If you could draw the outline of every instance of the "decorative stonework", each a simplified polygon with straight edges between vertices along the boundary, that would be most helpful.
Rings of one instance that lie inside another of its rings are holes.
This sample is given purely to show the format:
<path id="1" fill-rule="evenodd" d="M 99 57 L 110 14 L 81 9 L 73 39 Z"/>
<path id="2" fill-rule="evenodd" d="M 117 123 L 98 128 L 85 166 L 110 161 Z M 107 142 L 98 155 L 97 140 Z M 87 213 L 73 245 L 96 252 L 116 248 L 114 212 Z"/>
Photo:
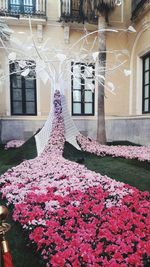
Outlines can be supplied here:
<path id="1" fill-rule="evenodd" d="M 39 42 L 42 42 L 43 38 L 43 25 L 39 24 L 37 26 L 37 37 Z"/>
<path id="2" fill-rule="evenodd" d="M 67 24 L 65 27 L 64 25 L 64 40 L 67 45 L 69 42 L 70 32 L 70 28 Z"/>

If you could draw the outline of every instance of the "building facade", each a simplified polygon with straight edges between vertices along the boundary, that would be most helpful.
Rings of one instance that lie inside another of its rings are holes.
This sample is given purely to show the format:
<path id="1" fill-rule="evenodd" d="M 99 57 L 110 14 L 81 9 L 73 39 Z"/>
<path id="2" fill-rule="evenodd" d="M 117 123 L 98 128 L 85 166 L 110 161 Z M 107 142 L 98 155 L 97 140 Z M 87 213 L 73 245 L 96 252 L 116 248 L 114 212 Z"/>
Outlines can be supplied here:
<path id="1" fill-rule="evenodd" d="M 52 103 L 51 97 L 54 89 L 60 87 L 66 97 L 69 112 L 77 127 L 81 132 L 92 137 L 96 138 L 98 74 L 92 79 L 91 73 L 97 73 L 97 66 L 94 57 L 98 51 L 97 36 L 97 20 L 96 16 L 91 19 L 90 23 L 83 22 L 80 7 L 80 1 L 74 0 L 38 0 L 34 1 L 30 0 L 22 0 L 18 1 L 10 0 L 0 2 L 0 19 L 5 21 L 12 31 L 10 40 L 6 41 L 1 40 L 0 59 L 0 141 L 4 143 L 9 140 L 14 139 L 27 139 L 33 135 L 38 129 L 42 127 L 48 116 Z M 146 145 L 150 145 L 150 32 L 150 4 L 149 0 L 135 0 L 137 1 L 122 0 L 121 5 L 117 5 L 113 12 L 111 13 L 106 34 L 106 45 L 107 57 L 106 61 L 105 100 L 106 128 L 107 141 L 126 140 L 136 143 Z M 59 78 L 54 79 L 54 85 L 53 80 L 54 70 L 64 80 L 62 85 Z M 51 78 L 42 70 L 49 67 L 51 63 L 53 70 L 50 68 Z M 89 52 L 93 56 L 87 64 L 85 58 Z M 17 68 L 21 69 L 27 73 L 20 74 Z M 63 58 L 67 54 L 67 64 Z M 77 82 L 80 76 L 80 84 Z M 63 73 L 59 70 L 60 66 Z M 35 68 L 38 74 L 36 75 Z M 59 65 L 57 60 L 59 58 Z"/>

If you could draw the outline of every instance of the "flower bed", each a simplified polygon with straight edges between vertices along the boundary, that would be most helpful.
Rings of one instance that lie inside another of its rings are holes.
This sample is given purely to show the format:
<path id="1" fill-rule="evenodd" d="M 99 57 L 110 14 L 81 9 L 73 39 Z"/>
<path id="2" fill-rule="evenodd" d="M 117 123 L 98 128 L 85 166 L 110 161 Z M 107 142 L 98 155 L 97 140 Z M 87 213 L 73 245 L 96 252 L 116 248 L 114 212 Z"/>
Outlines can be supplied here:
<path id="1" fill-rule="evenodd" d="M 26 141 L 21 140 L 10 140 L 12 141 L 8 141 L 5 146 L 5 150 L 7 150 L 11 148 L 18 148 L 22 146 L 25 142 Z"/>
<path id="2" fill-rule="evenodd" d="M 94 140 L 88 137 L 82 136 L 84 135 L 79 134 L 77 137 L 77 141 L 83 151 L 86 151 L 94 154 L 98 156 L 104 156 L 109 155 L 113 157 L 122 157 L 128 159 L 137 159 L 140 161 L 150 161 L 150 146 L 114 146 L 102 145 L 97 142 Z"/>
<path id="3" fill-rule="evenodd" d="M 18 166 L 11 169 L 1 176 L 1 190 L 3 197 L 7 198 L 8 202 L 14 204 L 14 209 L 13 218 L 21 224 L 23 228 L 27 230 L 29 234 L 29 240 L 37 245 L 37 249 L 41 254 L 47 267 L 77 267 L 79 266 L 96 267 L 100 266 L 107 267 L 143 266 L 150 261 L 150 248 L 149 246 L 150 232 L 149 194 L 138 190 L 121 182 L 117 182 L 106 176 L 101 175 L 89 170 L 85 166 L 63 159 L 62 154 L 65 140 L 64 135 L 64 125 L 61 108 L 60 95 L 57 90 L 54 97 L 55 111 L 52 133 L 48 145 L 40 156 L 34 159 L 25 161 Z"/>

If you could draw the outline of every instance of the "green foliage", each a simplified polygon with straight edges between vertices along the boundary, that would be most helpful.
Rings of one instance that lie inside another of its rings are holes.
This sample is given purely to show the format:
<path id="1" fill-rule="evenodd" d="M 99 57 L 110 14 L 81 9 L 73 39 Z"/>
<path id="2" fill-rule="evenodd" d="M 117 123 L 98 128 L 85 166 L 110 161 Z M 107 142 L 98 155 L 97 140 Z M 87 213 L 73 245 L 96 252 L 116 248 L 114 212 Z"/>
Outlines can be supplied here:
<path id="1" fill-rule="evenodd" d="M 40 267 L 45 266 L 40 257 L 36 252 L 36 248 L 32 246 L 27 246 L 28 242 L 26 233 L 23 231 L 20 225 L 12 220 L 12 213 L 13 207 L 9 205 L 9 215 L 8 220 L 7 222 L 11 224 L 11 229 L 8 233 L 7 236 L 7 240 L 9 240 L 10 247 L 13 259 L 14 266 L 17 267 Z M 35 144 L 34 137 L 33 137 L 27 141 L 22 147 L 15 149 L 4 150 L 4 146 L 0 145 L 0 174 L 4 173 L 6 171 L 10 168 L 17 165 L 23 161 L 25 159 L 30 159 L 36 157 L 36 148 Z M 6 205 L 6 201 L 0 198 L 0 205 Z"/>
<path id="2" fill-rule="evenodd" d="M 10 167 L 13 166 L 17 165 L 22 162 L 22 161 L 26 159 L 30 159 L 36 157 L 37 153 L 36 148 L 35 141 L 34 137 L 32 137 L 19 148 L 12 149 L 6 150 L 2 149 L 5 147 L 1 145 L 0 148 L 0 164 L 1 162 L 0 169 L 0 173 L 2 173 Z"/>
<path id="3" fill-rule="evenodd" d="M 100 14 L 106 18 L 106 22 L 108 19 L 108 15 L 114 10 L 115 6 L 115 0 L 83 0 L 81 5 L 82 11 L 85 17 L 86 18 L 90 20 L 92 15 L 95 15 L 93 16 Z"/>

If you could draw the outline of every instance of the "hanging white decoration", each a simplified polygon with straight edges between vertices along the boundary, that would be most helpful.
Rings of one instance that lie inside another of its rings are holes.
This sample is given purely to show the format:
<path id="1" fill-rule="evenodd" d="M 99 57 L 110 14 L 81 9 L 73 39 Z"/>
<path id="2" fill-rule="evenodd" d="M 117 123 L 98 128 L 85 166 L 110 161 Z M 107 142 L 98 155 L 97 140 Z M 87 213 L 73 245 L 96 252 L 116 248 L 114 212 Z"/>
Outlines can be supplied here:
<path id="1" fill-rule="evenodd" d="M 135 33 L 136 31 L 136 29 L 134 27 L 130 25 L 128 28 L 128 31 L 131 32 Z"/>
<path id="2" fill-rule="evenodd" d="M 16 53 L 14 52 L 12 52 L 8 55 L 8 59 L 12 61 L 15 61 L 16 59 Z"/>
<path id="3" fill-rule="evenodd" d="M 115 89 L 115 87 L 113 83 L 111 82 L 107 82 L 107 85 L 111 92 L 113 92 Z"/>
<path id="4" fill-rule="evenodd" d="M 20 68 L 22 68 L 22 69 L 26 67 L 26 62 L 22 60 L 21 59 L 18 63 Z"/>
<path id="5" fill-rule="evenodd" d="M 96 76 L 105 81 L 105 76 L 103 75 L 99 75 L 101 74 L 98 75 Z"/>
<path id="6" fill-rule="evenodd" d="M 99 52 L 94 52 L 93 54 L 92 52 L 92 56 L 94 60 L 95 62 L 99 54 Z"/>
<path id="7" fill-rule="evenodd" d="M 25 69 L 21 74 L 21 76 L 25 77 L 29 74 L 30 70 L 29 68 Z"/>
<path id="8" fill-rule="evenodd" d="M 116 0 L 115 3 L 117 6 L 121 6 L 122 4 L 122 0 Z"/>
<path id="9" fill-rule="evenodd" d="M 130 76 L 131 74 L 131 70 L 125 69 L 124 68 L 124 72 L 125 76 Z"/>
<path id="10" fill-rule="evenodd" d="M 86 89 L 88 89 L 92 91 L 93 93 L 95 86 L 92 82 L 91 84 L 87 83 L 86 85 Z"/>

